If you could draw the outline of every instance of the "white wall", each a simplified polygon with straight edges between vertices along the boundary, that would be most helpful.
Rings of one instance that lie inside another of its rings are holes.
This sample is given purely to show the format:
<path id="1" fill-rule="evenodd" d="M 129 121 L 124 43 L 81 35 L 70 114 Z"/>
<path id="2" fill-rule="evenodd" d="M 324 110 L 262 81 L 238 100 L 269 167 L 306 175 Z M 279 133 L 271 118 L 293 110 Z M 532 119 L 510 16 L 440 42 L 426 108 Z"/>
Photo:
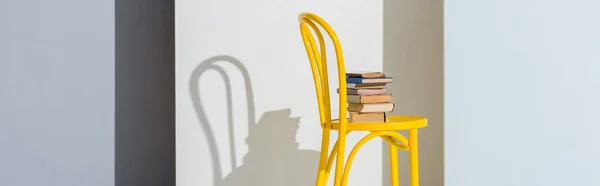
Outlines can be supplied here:
<path id="1" fill-rule="evenodd" d="M 600 25 L 598 20 L 600 1 L 592 0 L 551 1 L 515 0 L 497 1 L 465 0 L 446 0 L 445 19 L 445 52 L 445 101 L 446 186 L 515 186 L 544 185 L 548 186 L 571 185 L 600 185 L 597 177 L 600 173 L 599 125 L 598 112 L 600 108 Z"/>
<path id="2" fill-rule="evenodd" d="M 397 106 L 393 114 L 398 115 L 419 115 L 428 117 L 428 127 L 419 130 L 419 144 L 420 186 L 443 186 L 443 149 L 443 21 L 443 0 L 384 0 L 384 68 L 388 74 L 394 77 L 394 83 L 388 86 L 393 95 L 393 99 Z M 399 169 L 401 185 L 409 185 L 409 163 L 408 152 L 399 151 Z M 384 163 L 388 164 L 387 144 L 384 144 Z M 389 175 L 384 178 L 385 185 L 389 185 Z M 384 169 L 386 173 L 389 169 Z"/>
<path id="3" fill-rule="evenodd" d="M 302 12 L 317 13 L 329 22 L 337 32 L 344 48 L 347 70 L 382 70 L 382 2 L 366 0 L 337 0 L 331 1 L 307 0 L 295 0 L 289 1 L 269 0 L 247 1 L 243 0 L 209 1 L 180 0 L 176 2 L 177 114 L 177 182 L 179 186 L 214 185 L 230 186 L 239 185 L 311 185 L 315 182 L 321 134 L 315 93 L 310 68 L 300 36 L 297 15 Z M 375 140 L 365 146 L 356 158 L 350 178 L 350 186 L 381 185 L 382 164 L 381 140 Z M 330 63 L 331 82 L 337 85 L 335 65 Z M 365 133 L 350 134 L 350 142 L 357 142 Z M 338 99 L 333 85 L 331 92 L 334 100 Z M 220 169 L 215 169 L 214 161 L 218 161 Z M 235 130 L 229 135 L 230 123 Z M 219 69 L 226 73 L 225 78 L 220 75 Z M 203 104 L 204 111 L 194 107 Z M 228 148 L 231 141 L 235 144 L 235 148 Z M 240 69 L 246 69 L 248 74 L 240 73 Z M 236 153 L 231 157 L 232 149 Z M 232 89 L 227 91 L 227 84 Z M 231 94 L 228 102 L 227 93 Z"/>

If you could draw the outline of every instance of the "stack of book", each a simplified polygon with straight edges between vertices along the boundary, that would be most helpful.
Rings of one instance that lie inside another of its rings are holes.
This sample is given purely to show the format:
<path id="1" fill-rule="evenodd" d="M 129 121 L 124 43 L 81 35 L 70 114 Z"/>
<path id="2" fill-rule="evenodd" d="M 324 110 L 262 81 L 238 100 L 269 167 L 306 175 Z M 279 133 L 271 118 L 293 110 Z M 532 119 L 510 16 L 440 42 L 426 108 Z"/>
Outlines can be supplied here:
<path id="1" fill-rule="evenodd" d="M 387 76 L 382 72 L 355 72 L 346 74 L 347 90 L 347 99 L 348 105 L 347 109 L 349 113 L 349 122 L 386 122 L 386 113 L 394 110 L 395 105 L 392 101 L 391 96 L 386 87 L 387 84 L 392 83 L 392 78 Z"/>

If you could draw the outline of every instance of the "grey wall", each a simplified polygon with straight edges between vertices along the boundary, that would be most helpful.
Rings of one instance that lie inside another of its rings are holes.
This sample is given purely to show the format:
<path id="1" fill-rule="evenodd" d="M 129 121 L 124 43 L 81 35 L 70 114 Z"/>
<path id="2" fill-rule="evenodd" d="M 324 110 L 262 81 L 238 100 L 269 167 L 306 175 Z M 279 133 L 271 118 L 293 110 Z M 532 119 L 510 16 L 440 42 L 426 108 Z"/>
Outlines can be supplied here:
<path id="1" fill-rule="evenodd" d="M 0 186 L 108 186 L 112 185 L 123 186 L 163 186 L 175 184 L 174 93 L 174 74 L 173 1 L 142 1 L 122 0 L 116 4 L 112 1 L 91 1 L 59 0 L 53 1 L 30 0 L 26 1 L 0 1 Z"/>
<path id="2" fill-rule="evenodd" d="M 115 73 L 114 66 L 114 1 L 68 0 L 47 1 L 43 0 L 0 1 L 0 186 L 31 186 L 35 185 L 54 186 L 103 186 L 112 185 L 114 181 L 114 90 Z"/>
<path id="3" fill-rule="evenodd" d="M 599 120 L 600 102 L 600 15 L 600 0 L 552 1 L 516 0 L 493 1 L 471 0 L 450 0 L 446 2 L 445 22 L 445 102 L 446 186 L 527 186 L 600 185 L 600 149 Z"/>
<path id="4" fill-rule="evenodd" d="M 428 117 L 428 127 L 419 131 L 420 186 L 443 186 L 444 174 L 443 170 L 444 166 L 443 156 L 444 146 L 443 141 L 444 117 L 443 101 L 443 0 L 384 0 L 384 39 L 383 68 L 386 73 L 394 78 L 394 82 L 387 87 L 393 93 L 392 98 L 396 104 L 395 115 L 419 115 Z M 404 151 L 399 151 L 400 185 L 409 185 L 409 164 L 408 153 Z M 389 165 L 387 149 L 387 144 L 384 144 L 384 165 Z M 390 178 L 386 171 L 384 175 L 384 185 L 389 185 Z M 384 166 L 384 170 L 390 170 Z"/>

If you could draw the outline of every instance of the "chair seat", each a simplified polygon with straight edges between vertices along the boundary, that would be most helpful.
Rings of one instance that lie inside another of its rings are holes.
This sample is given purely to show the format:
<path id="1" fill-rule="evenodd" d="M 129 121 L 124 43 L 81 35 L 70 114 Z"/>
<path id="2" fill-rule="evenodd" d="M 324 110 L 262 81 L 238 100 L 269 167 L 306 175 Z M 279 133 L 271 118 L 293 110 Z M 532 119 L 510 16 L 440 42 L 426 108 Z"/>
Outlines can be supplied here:
<path id="1" fill-rule="evenodd" d="M 352 122 L 347 124 L 347 131 L 381 131 L 402 130 L 406 130 L 413 129 L 422 128 L 427 126 L 427 120 L 425 117 L 417 116 L 386 116 L 386 122 Z M 335 130 L 339 130 L 340 124 L 338 119 L 332 121 L 332 126 L 324 126 Z"/>

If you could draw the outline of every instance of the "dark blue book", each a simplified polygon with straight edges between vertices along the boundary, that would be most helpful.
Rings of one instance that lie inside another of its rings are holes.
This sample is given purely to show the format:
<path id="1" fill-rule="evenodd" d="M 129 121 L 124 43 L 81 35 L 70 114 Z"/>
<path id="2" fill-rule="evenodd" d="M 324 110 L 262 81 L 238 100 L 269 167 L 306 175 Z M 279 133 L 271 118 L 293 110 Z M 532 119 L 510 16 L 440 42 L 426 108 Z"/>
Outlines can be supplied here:
<path id="1" fill-rule="evenodd" d="M 369 78 L 347 77 L 346 80 L 347 83 L 362 84 L 382 84 L 391 83 L 393 82 L 392 77 L 371 78 Z"/>

